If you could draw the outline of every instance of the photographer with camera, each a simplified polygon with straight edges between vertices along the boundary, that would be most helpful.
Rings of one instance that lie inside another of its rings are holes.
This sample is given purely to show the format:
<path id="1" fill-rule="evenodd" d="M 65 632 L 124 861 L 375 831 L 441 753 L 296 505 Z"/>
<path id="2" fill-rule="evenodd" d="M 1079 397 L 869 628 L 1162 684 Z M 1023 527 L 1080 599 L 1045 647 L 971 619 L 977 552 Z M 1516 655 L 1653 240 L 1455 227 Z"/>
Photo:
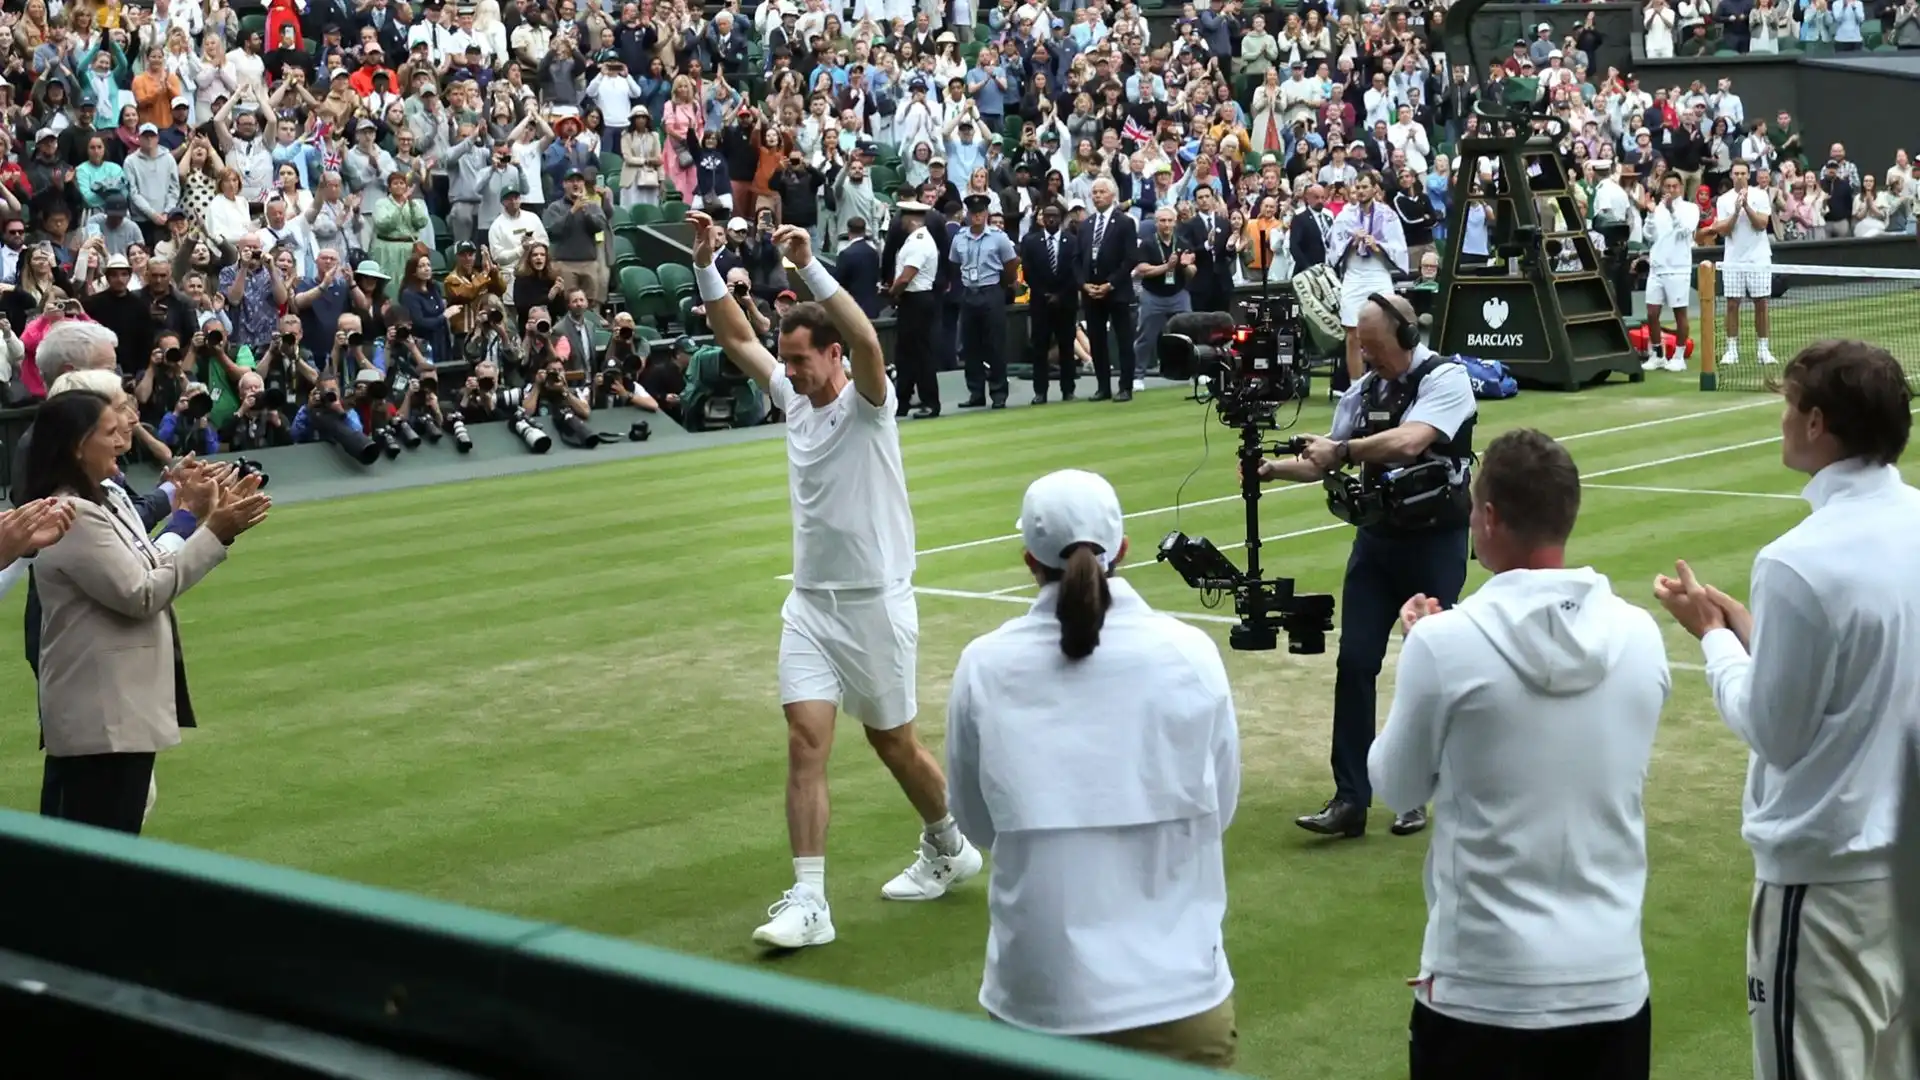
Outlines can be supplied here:
<path id="1" fill-rule="evenodd" d="M 519 407 L 528 417 L 538 416 L 543 409 L 558 422 L 564 412 L 584 421 L 592 415 L 592 406 L 586 397 L 569 385 L 569 373 L 565 363 L 553 358 L 544 366 L 534 372 L 533 380 L 521 392 Z"/>
<path id="2" fill-rule="evenodd" d="M 130 387 L 143 423 L 157 425 L 172 409 L 184 392 L 189 380 L 186 375 L 186 363 L 180 337 L 170 331 L 156 336 L 148 361 Z"/>
<path id="3" fill-rule="evenodd" d="M 656 404 L 656 408 L 684 427 L 687 423 L 682 406 L 682 396 L 688 388 L 689 368 L 697 349 L 693 337 L 682 335 L 674 341 L 670 359 L 663 361 L 649 361 L 641 371 L 638 380 L 638 390 Z"/>
<path id="4" fill-rule="evenodd" d="M 480 365 L 489 365 L 499 372 L 506 372 L 514 384 L 524 382 L 524 345 L 502 308 L 490 306 L 481 314 L 475 329 L 465 337 L 462 347 L 466 360 L 477 370 Z"/>
<path id="5" fill-rule="evenodd" d="M 291 445 L 293 441 L 288 419 L 284 412 L 288 399 L 283 388 L 270 389 L 256 370 L 243 375 L 236 390 L 240 403 L 238 409 L 219 430 L 220 441 L 228 450 L 246 452 L 272 447 Z M 316 378 L 305 381 L 304 386 L 316 382 Z"/>
<path id="6" fill-rule="evenodd" d="M 524 368 L 529 377 L 560 357 L 555 350 L 554 323 L 545 305 L 537 305 L 529 309 L 523 328 L 521 343 Z M 565 367 L 584 378 L 589 368 L 585 361 L 570 357 L 565 359 Z"/>
<path id="7" fill-rule="evenodd" d="M 237 240 L 238 261 L 220 271 L 219 288 L 225 298 L 234 329 L 233 338 L 236 344 L 245 344 L 257 350 L 263 347 L 274 332 L 278 315 L 292 295 L 291 284 L 275 262 L 268 258 L 264 245 L 270 240 L 262 234 L 248 233 Z"/>
<path id="8" fill-rule="evenodd" d="M 1259 479 L 1327 484 L 1331 510 L 1358 525 L 1343 582 L 1333 725 L 1332 762 L 1336 792 L 1320 811 L 1296 819 L 1301 829 L 1350 839 L 1364 835 L 1372 796 L 1367 763 L 1376 730 L 1376 684 L 1391 632 L 1407 599 L 1418 593 L 1450 608 L 1457 600 L 1467 571 L 1471 444 L 1477 409 L 1464 367 L 1421 346 L 1413 308 L 1403 297 L 1373 294 L 1356 317 L 1358 350 L 1370 370 L 1341 394 L 1329 436 L 1308 436 L 1299 459 L 1262 461 Z M 1396 816 L 1391 832 L 1406 836 L 1426 827 L 1425 810 L 1413 809 Z M 1361 470 L 1358 484 L 1337 474 L 1351 465 Z"/>
<path id="9" fill-rule="evenodd" d="M 209 423 L 213 400 L 208 387 L 204 383 L 194 382 L 188 384 L 172 410 L 158 424 L 157 437 L 177 456 L 190 452 L 205 455 L 219 453 L 219 442 L 216 431 Z"/>
<path id="10" fill-rule="evenodd" d="M 256 352 L 254 370 L 263 385 L 263 401 L 271 399 L 274 410 L 290 411 L 290 403 L 299 400 L 303 391 L 313 385 L 318 379 L 318 368 L 311 353 L 303 344 L 304 324 L 300 316 L 290 312 L 279 319 L 278 331 L 265 350 Z"/>
<path id="11" fill-rule="evenodd" d="M 357 409 L 350 409 L 340 392 L 338 376 L 330 369 L 323 373 L 303 406 L 297 412 L 292 423 L 291 434 L 295 444 L 322 441 L 332 443 L 364 466 L 372 464 L 379 456 L 380 448 L 366 433 L 364 423 Z"/>
<path id="12" fill-rule="evenodd" d="M 453 400 L 454 410 L 444 414 L 451 425 L 455 418 L 470 424 L 502 421 L 519 406 L 520 394 L 501 386 L 499 370 L 492 361 L 482 360 L 476 364 Z"/>
<path id="13" fill-rule="evenodd" d="M 643 388 L 641 378 L 647 366 L 648 344 L 637 336 L 632 315 L 623 311 L 615 315 L 613 332 L 601 365 L 595 375 L 591 403 L 596 408 L 623 405 L 650 411 L 660 411 L 660 403 Z"/>

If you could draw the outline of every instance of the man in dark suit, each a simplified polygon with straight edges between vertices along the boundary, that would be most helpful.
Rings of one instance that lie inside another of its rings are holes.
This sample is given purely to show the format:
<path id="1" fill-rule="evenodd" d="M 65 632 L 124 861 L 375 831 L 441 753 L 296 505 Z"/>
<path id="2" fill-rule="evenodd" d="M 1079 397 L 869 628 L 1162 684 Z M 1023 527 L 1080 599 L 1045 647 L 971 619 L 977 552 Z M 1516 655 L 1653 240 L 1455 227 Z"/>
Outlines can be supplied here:
<path id="1" fill-rule="evenodd" d="M 1293 262 L 1293 270 L 1296 275 L 1326 262 L 1327 246 L 1332 226 L 1332 216 L 1325 208 L 1326 191 L 1321 185 L 1313 184 L 1307 188 L 1305 195 L 1306 206 L 1297 213 L 1289 230 L 1288 246 Z"/>
<path id="2" fill-rule="evenodd" d="M 1211 187 L 1199 186 L 1194 194 L 1194 216 L 1182 225 L 1184 247 L 1196 254 L 1196 272 L 1187 285 L 1193 311 L 1230 311 L 1236 260 L 1228 245 L 1232 234 L 1230 223 Z"/>
<path id="3" fill-rule="evenodd" d="M 1133 306 L 1135 298 L 1132 274 L 1137 237 L 1134 220 L 1118 208 L 1116 188 L 1112 180 L 1104 177 L 1094 183 L 1092 190 L 1093 206 L 1080 226 L 1079 284 L 1085 299 L 1089 340 L 1098 388 L 1092 400 L 1130 402 L 1136 367 L 1133 344 Z M 1114 391 L 1109 348 L 1119 357 L 1119 390 Z"/>
<path id="4" fill-rule="evenodd" d="M 880 255 L 866 234 L 867 225 L 864 218 L 854 217 L 845 222 L 849 240 L 835 260 L 834 273 L 836 279 L 869 318 L 877 317 L 883 306 L 880 297 L 881 264 Z"/>
<path id="5" fill-rule="evenodd" d="M 1061 399 L 1068 402 L 1075 398 L 1075 329 L 1080 291 L 1078 238 L 1061 227 L 1062 211 L 1056 203 L 1048 203 L 1039 212 L 1039 227 L 1029 231 L 1020 244 L 1019 255 L 1029 289 L 1028 310 L 1030 336 L 1028 347 L 1036 405 L 1047 403 L 1050 378 L 1049 348 L 1057 350 Z"/>

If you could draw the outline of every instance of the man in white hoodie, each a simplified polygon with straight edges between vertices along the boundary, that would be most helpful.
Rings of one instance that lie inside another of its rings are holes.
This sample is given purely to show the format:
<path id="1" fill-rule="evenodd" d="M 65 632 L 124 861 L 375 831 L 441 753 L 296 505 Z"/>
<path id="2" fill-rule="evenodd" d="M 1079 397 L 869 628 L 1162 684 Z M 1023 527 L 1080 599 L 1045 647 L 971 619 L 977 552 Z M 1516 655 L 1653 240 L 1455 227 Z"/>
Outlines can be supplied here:
<path id="1" fill-rule="evenodd" d="M 1429 914 L 1410 1029 L 1411 1080 L 1521 1076 L 1576 1080 L 1646 1080 L 1651 1069 L 1649 984 L 1641 940 L 1642 903 L 1647 870 L 1641 791 L 1670 678 L 1661 633 L 1651 614 L 1614 595 L 1607 578 L 1586 567 L 1566 568 L 1563 553 L 1581 502 L 1579 472 L 1564 447 L 1538 431 L 1516 430 L 1497 437 L 1484 451 L 1473 487 L 1471 529 L 1477 557 L 1495 576 L 1451 611 L 1426 596 L 1413 596 L 1401 613 L 1406 634 L 1390 716 L 1367 761 L 1374 790 L 1395 811 L 1435 806 L 1424 880 Z"/>
<path id="2" fill-rule="evenodd" d="M 1782 458 L 1789 469 L 1812 476 L 1802 493 L 1813 509 L 1808 517 L 1757 554 L 1750 579 L 1752 611 L 1696 578 L 1685 562 L 1655 581 L 1655 595 L 1683 627 L 1702 641 L 1709 684 L 1724 722 L 1751 747 L 1741 833 L 1753 850 L 1757 879 L 1749 922 L 1747 986 L 1756 1075 L 1761 1080 L 1913 1080 L 1915 1050 L 1903 1034 L 1920 1004 L 1902 969 L 1893 874 L 1903 750 L 1920 725 L 1920 491 L 1904 483 L 1897 464 L 1910 439 L 1912 398 L 1900 362 L 1884 350 L 1858 341 L 1828 341 L 1801 351 L 1783 372 Z"/>

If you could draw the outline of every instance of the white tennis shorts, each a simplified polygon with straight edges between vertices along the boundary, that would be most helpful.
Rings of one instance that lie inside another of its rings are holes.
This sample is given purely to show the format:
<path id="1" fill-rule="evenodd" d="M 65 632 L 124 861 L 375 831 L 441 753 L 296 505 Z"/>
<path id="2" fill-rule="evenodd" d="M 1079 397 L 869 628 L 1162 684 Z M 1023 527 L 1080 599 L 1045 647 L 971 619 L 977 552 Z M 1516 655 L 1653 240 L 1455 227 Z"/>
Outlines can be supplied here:
<path id="1" fill-rule="evenodd" d="M 1720 272 L 1723 296 L 1730 299 L 1746 299 L 1765 300 L 1770 298 L 1772 285 L 1772 270 L 1770 265 L 1746 266 L 1722 265 Z"/>
<path id="2" fill-rule="evenodd" d="M 1340 306 L 1341 326 L 1350 329 L 1357 327 L 1361 312 L 1367 307 L 1369 297 L 1376 293 L 1390 297 L 1394 293 L 1392 278 L 1371 265 L 1364 269 L 1349 274 L 1341 281 Z"/>
<path id="3" fill-rule="evenodd" d="M 1848 1078 L 1852 1080 L 1908 1080 L 1917 1075 L 1908 1037 L 1912 1015 L 1920 1000 L 1903 977 L 1894 883 L 1886 879 L 1848 883 L 1786 886 L 1756 883 L 1748 939 L 1748 1003 L 1757 1080 Z"/>
<path id="4" fill-rule="evenodd" d="M 1671 310 L 1686 308 L 1690 301 L 1690 284 L 1688 270 L 1661 270 L 1650 271 L 1645 294 L 1645 304 Z"/>
<path id="5" fill-rule="evenodd" d="M 918 625 L 916 599 L 909 581 L 884 588 L 849 590 L 793 590 L 783 605 L 778 675 L 783 705 L 803 701 L 830 701 L 874 730 L 892 730 L 914 719 L 917 709 L 916 686 Z"/>

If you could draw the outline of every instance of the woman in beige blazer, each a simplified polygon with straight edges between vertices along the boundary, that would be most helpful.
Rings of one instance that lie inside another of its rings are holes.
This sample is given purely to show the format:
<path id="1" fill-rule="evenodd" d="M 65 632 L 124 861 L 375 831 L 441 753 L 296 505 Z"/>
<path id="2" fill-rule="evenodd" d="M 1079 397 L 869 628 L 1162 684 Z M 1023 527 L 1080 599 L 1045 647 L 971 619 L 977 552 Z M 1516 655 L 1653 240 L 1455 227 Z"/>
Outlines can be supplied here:
<path id="1" fill-rule="evenodd" d="M 43 814 L 135 834 L 141 830 L 155 754 L 179 743 L 178 710 L 184 706 L 184 678 L 172 601 L 225 559 L 229 544 L 267 515 L 269 499 L 248 488 L 223 491 L 202 471 L 183 481 L 181 503 L 201 525 L 180 549 L 165 553 L 109 505 L 102 484 L 118 473 L 117 458 L 131 443 L 131 420 L 100 394 L 75 392 L 48 399 L 39 409 L 32 429 L 23 499 L 58 497 L 71 507 L 74 519 L 65 536 L 34 559 L 35 574 L 43 605 L 39 694 L 46 758 L 43 787 L 59 794 L 42 805 Z"/>

